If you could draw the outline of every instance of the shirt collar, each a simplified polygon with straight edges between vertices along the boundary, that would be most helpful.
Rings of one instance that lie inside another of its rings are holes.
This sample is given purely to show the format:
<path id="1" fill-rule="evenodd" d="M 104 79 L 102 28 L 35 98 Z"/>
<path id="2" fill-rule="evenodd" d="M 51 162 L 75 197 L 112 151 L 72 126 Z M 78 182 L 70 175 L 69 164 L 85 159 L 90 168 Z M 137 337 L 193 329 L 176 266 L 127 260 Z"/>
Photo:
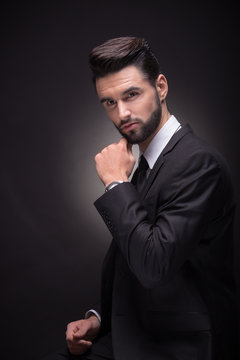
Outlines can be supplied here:
<path id="1" fill-rule="evenodd" d="M 161 129 L 159 130 L 150 143 L 144 153 L 144 156 L 147 161 L 149 165 L 149 168 L 152 169 L 159 156 L 171 138 L 174 134 L 176 132 L 181 128 L 181 126 L 177 119 L 172 114 L 170 117 Z"/>

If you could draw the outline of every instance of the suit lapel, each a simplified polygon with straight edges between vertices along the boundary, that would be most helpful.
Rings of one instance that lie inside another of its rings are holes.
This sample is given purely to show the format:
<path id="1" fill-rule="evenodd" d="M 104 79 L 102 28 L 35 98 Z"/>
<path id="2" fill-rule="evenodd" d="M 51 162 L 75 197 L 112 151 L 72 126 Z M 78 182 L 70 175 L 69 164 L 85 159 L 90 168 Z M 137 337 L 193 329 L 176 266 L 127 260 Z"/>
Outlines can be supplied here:
<path id="1" fill-rule="evenodd" d="M 183 125 L 181 129 L 172 136 L 172 137 L 158 158 L 153 168 L 150 173 L 145 186 L 142 194 L 141 196 L 143 199 L 146 195 L 158 173 L 160 169 L 164 162 L 164 158 L 165 156 L 168 152 L 172 151 L 175 146 L 187 133 L 192 132 L 191 127 L 187 124 L 188 125 Z"/>

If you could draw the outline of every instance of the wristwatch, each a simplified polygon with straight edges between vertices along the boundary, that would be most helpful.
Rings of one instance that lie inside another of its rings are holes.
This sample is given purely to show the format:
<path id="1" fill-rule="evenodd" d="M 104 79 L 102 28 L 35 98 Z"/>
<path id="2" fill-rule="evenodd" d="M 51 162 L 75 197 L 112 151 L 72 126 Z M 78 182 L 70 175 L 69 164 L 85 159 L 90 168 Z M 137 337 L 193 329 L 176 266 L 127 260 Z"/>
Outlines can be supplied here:
<path id="1" fill-rule="evenodd" d="M 116 186 L 124 182 L 125 181 L 118 180 L 116 181 L 114 181 L 107 185 L 105 189 L 105 193 L 106 192 L 110 190 Z"/>

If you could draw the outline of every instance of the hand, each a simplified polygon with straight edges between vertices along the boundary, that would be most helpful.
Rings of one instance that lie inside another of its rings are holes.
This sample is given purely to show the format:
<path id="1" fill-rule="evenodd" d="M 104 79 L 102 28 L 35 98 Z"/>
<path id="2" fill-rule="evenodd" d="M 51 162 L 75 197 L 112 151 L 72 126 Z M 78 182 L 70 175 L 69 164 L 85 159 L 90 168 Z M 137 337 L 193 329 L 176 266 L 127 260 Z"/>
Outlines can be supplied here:
<path id="1" fill-rule="evenodd" d="M 97 317 L 93 315 L 87 319 L 83 319 L 78 321 L 72 322 L 68 324 L 66 332 L 66 340 L 70 353 L 74 355 L 80 355 L 85 353 L 92 345 L 92 340 L 97 336 L 100 329 L 100 323 Z"/>
<path id="2" fill-rule="evenodd" d="M 105 148 L 99 153 L 95 156 L 96 169 L 99 177 L 104 184 L 106 186 L 112 182 L 117 180 L 128 181 L 128 177 L 130 176 L 133 169 L 135 163 L 135 159 L 132 153 L 131 145 L 127 141 L 125 138 L 121 138 L 118 143 L 114 143 Z"/>

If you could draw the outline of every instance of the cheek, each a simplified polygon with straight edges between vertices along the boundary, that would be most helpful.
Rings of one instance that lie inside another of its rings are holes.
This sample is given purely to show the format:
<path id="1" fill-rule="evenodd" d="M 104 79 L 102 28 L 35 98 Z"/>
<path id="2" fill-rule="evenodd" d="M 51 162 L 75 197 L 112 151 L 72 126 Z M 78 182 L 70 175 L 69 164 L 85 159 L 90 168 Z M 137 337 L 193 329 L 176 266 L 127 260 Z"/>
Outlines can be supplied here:
<path id="1" fill-rule="evenodd" d="M 119 121 L 117 117 L 116 112 L 112 111 L 107 112 L 106 110 L 106 112 L 107 116 L 113 124 L 117 126 L 119 125 Z"/>
<path id="2" fill-rule="evenodd" d="M 132 110 L 132 115 L 133 113 L 134 117 L 140 118 L 144 121 L 148 119 L 156 108 L 156 102 L 151 98 L 152 99 L 148 99 L 148 101 L 139 101 L 138 103 L 134 104 L 134 106 Z"/>

